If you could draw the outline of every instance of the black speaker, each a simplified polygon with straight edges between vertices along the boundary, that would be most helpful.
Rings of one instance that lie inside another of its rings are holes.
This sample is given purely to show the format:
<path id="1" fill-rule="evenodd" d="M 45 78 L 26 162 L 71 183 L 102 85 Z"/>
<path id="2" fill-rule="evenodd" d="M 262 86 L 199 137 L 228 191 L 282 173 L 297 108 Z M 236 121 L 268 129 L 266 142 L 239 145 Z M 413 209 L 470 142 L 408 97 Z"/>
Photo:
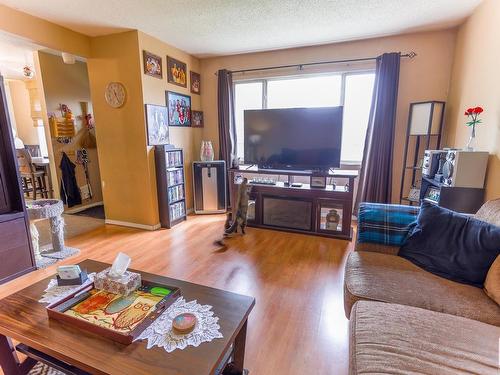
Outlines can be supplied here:
<path id="1" fill-rule="evenodd" d="M 193 174 L 194 196 L 194 209 L 195 213 L 199 214 L 218 213 L 225 212 L 227 207 L 226 190 L 226 168 L 225 161 L 212 161 L 210 162 L 193 162 Z"/>

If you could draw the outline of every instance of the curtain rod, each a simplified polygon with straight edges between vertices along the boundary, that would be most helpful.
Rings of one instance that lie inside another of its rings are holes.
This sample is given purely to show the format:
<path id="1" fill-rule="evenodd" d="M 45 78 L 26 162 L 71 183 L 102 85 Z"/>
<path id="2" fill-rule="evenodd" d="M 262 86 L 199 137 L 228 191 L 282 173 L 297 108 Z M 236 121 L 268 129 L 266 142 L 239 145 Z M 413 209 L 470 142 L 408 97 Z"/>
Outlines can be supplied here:
<path id="1" fill-rule="evenodd" d="M 331 64 L 343 63 L 356 62 L 376 60 L 379 57 L 367 57 L 365 58 L 348 59 L 340 60 L 336 60 L 316 62 L 299 64 L 284 65 L 267 67 L 246 69 L 230 71 L 230 73 L 241 73 L 258 71 L 262 71 L 289 68 L 298 67 L 301 71 L 303 67 L 308 66 L 322 65 Z M 418 55 L 413 51 L 410 52 L 405 54 L 400 55 L 401 58 L 407 58 L 412 59 Z M 217 75 L 217 71 L 215 74 Z"/>

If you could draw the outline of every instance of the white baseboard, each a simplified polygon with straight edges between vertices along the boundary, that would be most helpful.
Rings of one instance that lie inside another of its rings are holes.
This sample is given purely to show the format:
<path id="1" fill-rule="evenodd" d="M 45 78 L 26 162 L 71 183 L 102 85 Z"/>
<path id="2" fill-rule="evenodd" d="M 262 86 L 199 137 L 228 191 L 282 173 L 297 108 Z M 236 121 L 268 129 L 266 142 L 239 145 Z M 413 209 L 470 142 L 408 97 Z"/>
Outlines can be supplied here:
<path id="1" fill-rule="evenodd" d="M 158 229 L 161 227 L 160 223 L 153 225 L 147 225 L 135 223 L 113 220 L 105 219 L 105 224 L 115 225 L 128 227 L 140 229 L 144 230 L 153 231 Z"/>
<path id="2" fill-rule="evenodd" d="M 72 214 L 80 212 L 85 210 L 89 208 L 95 207 L 103 205 L 103 201 L 98 201 L 100 202 L 89 203 L 91 204 L 84 205 L 74 208 L 65 210 L 64 213 L 68 214 Z"/>

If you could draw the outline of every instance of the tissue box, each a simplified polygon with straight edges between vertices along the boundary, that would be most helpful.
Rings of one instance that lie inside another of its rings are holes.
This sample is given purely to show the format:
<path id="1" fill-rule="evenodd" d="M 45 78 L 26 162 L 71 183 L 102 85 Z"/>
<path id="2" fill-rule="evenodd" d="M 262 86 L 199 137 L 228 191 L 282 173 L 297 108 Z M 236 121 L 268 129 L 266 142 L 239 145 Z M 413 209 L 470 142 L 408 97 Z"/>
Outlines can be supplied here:
<path id="1" fill-rule="evenodd" d="M 141 287 L 141 276 L 140 274 L 127 271 L 119 278 L 113 278 L 108 275 L 110 268 L 107 268 L 96 275 L 94 279 L 94 287 L 97 289 L 106 291 L 111 293 L 123 295 L 127 295 Z"/>

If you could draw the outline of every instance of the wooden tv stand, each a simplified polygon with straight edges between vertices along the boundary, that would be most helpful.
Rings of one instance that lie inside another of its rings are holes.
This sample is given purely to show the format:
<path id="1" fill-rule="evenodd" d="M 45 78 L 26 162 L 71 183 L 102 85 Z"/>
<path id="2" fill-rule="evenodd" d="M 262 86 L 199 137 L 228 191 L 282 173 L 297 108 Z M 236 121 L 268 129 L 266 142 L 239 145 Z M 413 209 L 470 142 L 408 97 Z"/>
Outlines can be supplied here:
<path id="1" fill-rule="evenodd" d="M 347 186 L 343 183 L 337 186 L 330 184 L 325 188 L 311 188 L 309 184 L 304 184 L 299 187 L 293 187 L 283 182 L 278 182 L 274 185 L 251 183 L 250 200 L 255 210 L 249 208 L 248 226 L 337 238 L 351 240 L 352 236 L 351 218 L 354 198 L 353 193 L 354 181 L 358 175 L 358 170 L 335 170 L 327 174 L 327 181 L 342 179 L 348 179 Z M 308 171 L 275 170 L 239 167 L 229 169 L 230 195 L 231 203 L 235 202 L 238 185 L 244 176 L 251 180 L 250 175 L 284 175 L 289 177 L 298 176 L 306 177 L 311 176 L 312 172 Z"/>

